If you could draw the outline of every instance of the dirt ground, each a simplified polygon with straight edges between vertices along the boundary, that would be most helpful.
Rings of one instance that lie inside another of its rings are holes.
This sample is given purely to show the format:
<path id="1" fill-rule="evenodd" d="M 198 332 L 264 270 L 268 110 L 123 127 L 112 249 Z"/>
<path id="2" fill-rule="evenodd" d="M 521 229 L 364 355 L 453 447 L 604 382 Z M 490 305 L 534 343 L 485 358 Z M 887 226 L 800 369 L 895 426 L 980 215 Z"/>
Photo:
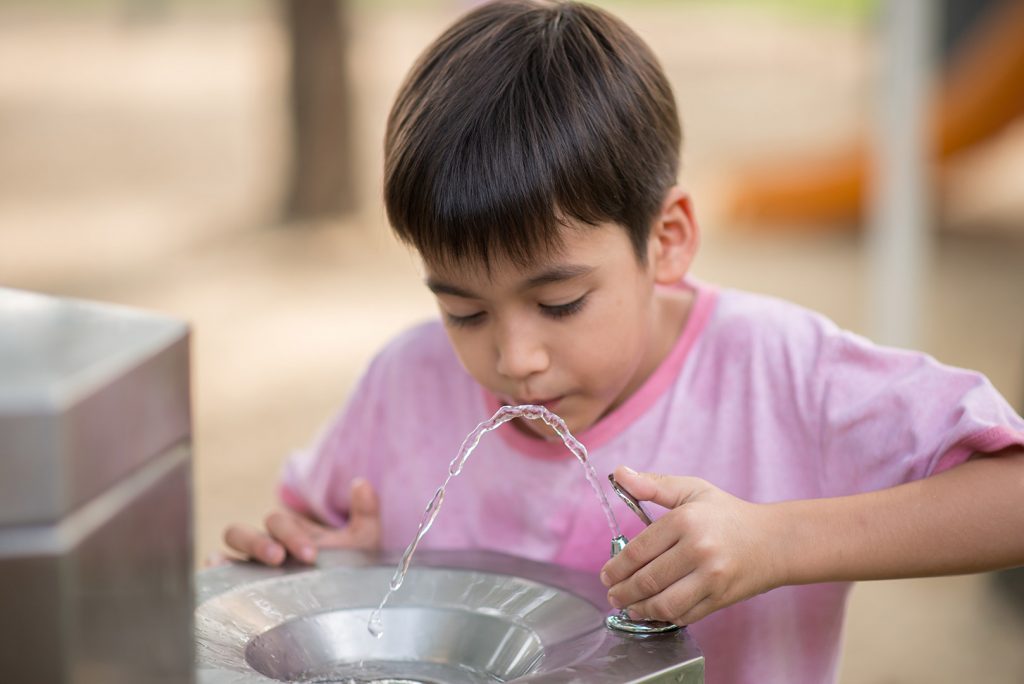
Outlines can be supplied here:
<path id="1" fill-rule="evenodd" d="M 434 313 L 413 257 L 390 239 L 380 204 L 380 142 L 389 101 L 416 54 L 466 3 L 358 3 L 350 52 L 358 115 L 361 209 L 357 215 L 313 225 L 286 225 L 278 219 L 287 167 L 284 36 L 270 6 L 230 4 L 211 10 L 169 11 L 156 2 L 149 11 L 74 10 L 74 15 L 0 10 L 0 285 L 140 306 L 188 319 L 193 329 L 196 558 L 219 549 L 220 530 L 230 521 L 258 522 L 273 505 L 273 482 L 284 455 L 305 443 L 342 402 L 355 376 L 377 347 L 397 331 Z M 720 201 L 733 173 L 747 163 L 790 157 L 843 144 L 869 121 L 874 57 L 872 24 L 769 11 L 755 4 L 657 3 L 614 5 L 659 53 L 675 87 L 686 130 L 683 179 L 694 191 L 705 240 L 695 273 L 720 284 L 776 294 L 822 311 L 843 326 L 869 334 L 866 301 L 871 270 L 861 232 L 846 230 L 753 230 L 730 224 Z M 1024 209 L 1024 126 L 1017 125 L 957 161 L 938 195 L 946 212 L 932 234 L 919 346 L 947 363 L 980 369 L 1021 410 L 1024 399 Z M 859 584 L 851 600 L 841 682 L 862 684 L 1024 680 L 1024 610 L 994 588 L 993 575 Z"/>

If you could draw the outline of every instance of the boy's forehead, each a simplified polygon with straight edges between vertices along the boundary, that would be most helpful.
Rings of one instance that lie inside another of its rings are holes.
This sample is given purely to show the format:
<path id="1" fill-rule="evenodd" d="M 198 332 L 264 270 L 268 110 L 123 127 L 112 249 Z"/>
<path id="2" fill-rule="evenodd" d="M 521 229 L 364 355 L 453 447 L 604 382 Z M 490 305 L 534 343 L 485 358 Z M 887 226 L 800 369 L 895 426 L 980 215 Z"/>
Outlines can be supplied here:
<path id="1" fill-rule="evenodd" d="M 619 268 L 613 264 L 629 263 L 629 267 L 637 267 L 636 259 L 626 232 L 611 222 L 565 230 L 556 246 L 543 250 L 525 260 L 513 259 L 506 255 L 494 256 L 488 259 L 469 257 L 462 259 L 432 259 L 422 254 L 427 286 L 436 294 L 451 294 L 470 297 L 481 296 L 484 291 L 505 290 L 524 291 L 549 285 L 574 280 L 606 268 Z"/>
<path id="2" fill-rule="evenodd" d="M 536 274 L 573 260 L 573 250 L 569 247 L 576 241 L 562 230 L 548 246 L 534 248 L 526 257 L 516 258 L 499 250 L 492 250 L 486 258 L 476 255 L 468 255 L 461 258 L 434 258 L 421 254 L 426 272 L 430 277 L 455 282 L 470 281 L 492 283 L 499 281 L 506 282 L 520 280 L 527 280 Z"/>
<path id="3" fill-rule="evenodd" d="M 505 256 L 493 256 L 487 260 L 479 258 L 468 258 L 451 261 L 443 261 L 424 259 L 424 268 L 429 280 L 459 284 L 464 283 L 525 283 L 545 273 L 570 270 L 578 270 L 579 264 L 575 263 L 561 250 L 552 250 L 534 255 L 527 263 L 521 263 Z"/>
<path id="4" fill-rule="evenodd" d="M 572 277 L 583 270 L 591 270 L 607 257 L 608 250 L 630 249 L 627 236 L 621 228 L 614 224 L 583 225 L 578 222 L 565 222 L 562 226 L 556 239 L 546 248 L 533 250 L 528 259 L 515 259 L 506 254 L 493 253 L 486 259 L 474 256 L 453 259 L 433 257 L 420 253 L 429 280 L 438 280 L 446 282 L 473 282 L 493 284 L 498 281 L 505 283 L 516 282 L 527 283 L 535 279 L 550 280 L 564 278 L 545 278 L 546 275 Z"/>

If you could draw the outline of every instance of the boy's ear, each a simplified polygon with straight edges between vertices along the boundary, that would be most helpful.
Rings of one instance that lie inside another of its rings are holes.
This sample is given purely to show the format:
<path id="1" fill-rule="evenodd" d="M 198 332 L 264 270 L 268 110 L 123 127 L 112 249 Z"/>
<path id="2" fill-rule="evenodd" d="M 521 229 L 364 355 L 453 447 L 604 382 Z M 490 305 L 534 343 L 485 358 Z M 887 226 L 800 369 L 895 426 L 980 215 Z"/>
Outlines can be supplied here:
<path id="1" fill-rule="evenodd" d="M 662 284 L 671 284 L 677 282 L 686 275 L 696 254 L 699 243 L 699 229 L 695 216 L 691 196 L 679 186 L 673 186 L 666 194 L 659 214 L 653 225 L 649 245 L 650 262 L 653 267 L 655 282 Z"/>

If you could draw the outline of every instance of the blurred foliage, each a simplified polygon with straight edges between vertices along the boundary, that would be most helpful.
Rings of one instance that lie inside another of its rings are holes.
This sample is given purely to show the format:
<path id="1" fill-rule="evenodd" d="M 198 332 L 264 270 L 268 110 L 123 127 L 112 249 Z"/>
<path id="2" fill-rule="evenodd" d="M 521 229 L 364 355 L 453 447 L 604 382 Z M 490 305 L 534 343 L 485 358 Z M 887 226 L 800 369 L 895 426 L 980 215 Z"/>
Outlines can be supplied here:
<path id="1" fill-rule="evenodd" d="M 859 21 L 873 15 L 880 0 L 591 0 L 596 4 L 608 7 L 639 4 L 654 5 L 704 5 L 717 7 L 728 6 L 743 6 L 761 8 L 809 18 L 822 18 Z"/>
<path id="2" fill-rule="evenodd" d="M 627 5 L 677 5 L 681 4 L 719 6 L 725 5 L 759 7 L 801 16 L 850 20 L 860 20 L 874 12 L 879 0 L 591 0 L 595 4 L 611 8 Z M 148 13 L 176 9 L 204 9 L 237 11 L 241 13 L 274 4 L 274 0 L 26 0 L 4 0 L 4 6 L 62 9 L 77 11 L 86 10 L 111 11 L 127 13 Z M 462 6 L 467 8 L 478 3 L 471 0 L 347 0 L 363 10 L 395 10 L 431 7 L 450 10 Z"/>

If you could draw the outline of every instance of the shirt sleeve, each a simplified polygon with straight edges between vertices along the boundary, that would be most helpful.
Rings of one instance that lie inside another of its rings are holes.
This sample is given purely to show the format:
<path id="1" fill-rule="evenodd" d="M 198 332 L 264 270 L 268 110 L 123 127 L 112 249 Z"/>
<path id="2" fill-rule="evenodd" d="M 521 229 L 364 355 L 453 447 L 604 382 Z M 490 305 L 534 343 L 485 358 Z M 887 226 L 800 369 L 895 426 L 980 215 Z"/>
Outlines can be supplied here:
<path id="1" fill-rule="evenodd" d="M 1013 445 L 1024 445 L 1024 422 L 983 374 L 945 365 L 922 353 L 882 347 L 850 332 L 835 329 L 826 331 L 815 373 L 820 395 L 820 435 L 825 489 L 835 495 L 875 490 L 926 477 L 965 462 L 973 453 L 992 453 Z"/>
<path id="2" fill-rule="evenodd" d="M 279 498 L 290 509 L 330 525 L 343 526 L 347 520 L 350 483 L 354 477 L 371 477 L 368 469 L 372 464 L 369 457 L 370 447 L 381 424 L 380 415 L 383 392 L 381 385 L 383 381 L 382 362 L 379 356 L 370 365 L 358 381 L 341 412 L 322 429 L 309 447 L 293 452 L 286 461 L 281 472 L 278 489 Z"/>

